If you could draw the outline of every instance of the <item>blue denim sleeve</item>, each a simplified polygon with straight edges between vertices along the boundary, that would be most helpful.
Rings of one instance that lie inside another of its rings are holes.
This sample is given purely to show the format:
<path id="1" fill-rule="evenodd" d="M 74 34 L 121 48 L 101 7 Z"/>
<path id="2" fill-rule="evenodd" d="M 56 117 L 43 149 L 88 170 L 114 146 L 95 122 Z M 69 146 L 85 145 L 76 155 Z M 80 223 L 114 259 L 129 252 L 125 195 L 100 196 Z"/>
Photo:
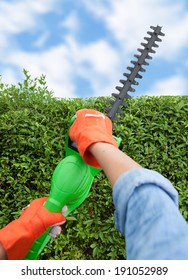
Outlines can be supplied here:
<path id="1" fill-rule="evenodd" d="M 179 211 L 178 206 L 178 193 L 172 185 L 170 181 L 157 172 L 155 171 L 142 168 L 135 168 L 121 175 L 116 182 L 113 189 L 113 199 L 115 207 L 115 215 L 114 213 L 116 228 L 125 236 L 126 246 L 126 251 L 127 259 L 188 259 L 188 225 Z"/>

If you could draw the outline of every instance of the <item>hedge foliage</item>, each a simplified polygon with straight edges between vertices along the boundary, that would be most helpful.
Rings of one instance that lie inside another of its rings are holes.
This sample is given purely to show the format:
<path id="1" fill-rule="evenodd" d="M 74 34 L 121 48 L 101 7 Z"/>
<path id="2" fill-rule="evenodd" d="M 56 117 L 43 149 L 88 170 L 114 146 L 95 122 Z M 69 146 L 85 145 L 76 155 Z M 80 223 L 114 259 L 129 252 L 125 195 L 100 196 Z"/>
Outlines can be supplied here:
<path id="1" fill-rule="evenodd" d="M 0 84 L 0 199 L 0 228 L 19 216 L 22 208 L 26 206 L 31 200 L 49 194 L 51 176 L 57 164 L 64 156 L 65 133 L 67 132 L 69 120 L 79 108 L 92 108 L 102 111 L 109 101 L 109 97 L 104 97 L 85 99 L 59 99 L 53 98 L 46 85 L 45 76 L 32 79 L 25 70 L 25 81 L 16 85 L 8 85 Z M 180 211 L 188 222 L 188 129 L 188 96 L 178 96 L 174 97 L 166 96 L 164 97 L 148 97 L 132 98 L 116 126 L 113 134 L 122 137 L 121 149 L 145 167 L 158 171 L 172 181 L 179 194 Z M 67 218 L 67 222 L 63 229 L 63 234 L 49 242 L 40 256 L 41 259 L 125 259 L 126 255 L 123 236 L 115 229 L 113 216 L 114 210 L 110 185 L 104 174 L 100 172 L 96 177 L 88 197 L 82 205 L 71 213 Z"/>

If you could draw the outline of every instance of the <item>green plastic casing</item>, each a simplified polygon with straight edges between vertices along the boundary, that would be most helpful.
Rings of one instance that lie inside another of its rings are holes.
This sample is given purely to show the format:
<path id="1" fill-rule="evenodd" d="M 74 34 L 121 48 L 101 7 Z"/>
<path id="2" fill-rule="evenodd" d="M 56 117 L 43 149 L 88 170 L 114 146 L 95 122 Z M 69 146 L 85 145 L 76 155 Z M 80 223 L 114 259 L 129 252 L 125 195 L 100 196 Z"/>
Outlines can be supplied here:
<path id="1" fill-rule="evenodd" d="M 94 176 L 102 169 L 95 168 L 86 164 L 81 157 L 74 143 L 72 143 L 67 133 L 66 135 L 65 158 L 59 162 L 53 173 L 51 181 L 51 187 L 49 196 L 44 206 L 51 212 L 61 212 L 62 208 L 66 205 L 68 206 L 68 211 L 63 215 L 66 216 L 76 208 L 83 203 L 87 196 L 89 192 L 93 182 Z M 49 231 L 52 229 L 50 228 L 36 240 L 25 258 L 27 260 L 36 260 L 43 249 L 46 245 L 50 239 Z M 121 138 L 115 138 L 119 146 L 121 142 Z M 75 119 L 75 115 L 70 121 L 69 128 Z"/>

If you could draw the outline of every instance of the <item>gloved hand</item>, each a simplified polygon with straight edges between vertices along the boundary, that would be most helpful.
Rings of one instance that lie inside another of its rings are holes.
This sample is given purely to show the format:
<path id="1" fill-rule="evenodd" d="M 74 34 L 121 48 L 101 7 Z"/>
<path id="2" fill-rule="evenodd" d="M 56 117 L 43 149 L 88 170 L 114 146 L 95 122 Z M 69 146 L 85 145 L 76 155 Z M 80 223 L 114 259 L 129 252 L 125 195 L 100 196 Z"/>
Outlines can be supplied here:
<path id="1" fill-rule="evenodd" d="M 103 142 L 111 144 L 118 148 L 118 145 L 112 135 L 112 123 L 110 119 L 106 116 L 100 112 L 90 109 L 82 109 L 76 112 L 76 118 L 70 128 L 69 133 L 70 139 L 76 143 L 80 154 L 86 163 L 90 165 L 95 167 L 100 168 L 100 166 L 97 161 L 91 153 L 87 150 L 89 146 L 95 143 L 99 142 Z"/>
<path id="2" fill-rule="evenodd" d="M 47 198 L 45 196 L 44 198 L 40 198 L 32 201 L 29 206 L 25 208 L 21 215 L 18 219 L 13 221 L 6 226 L 0 230 L 0 242 L 3 246 L 5 250 L 7 255 L 7 259 L 12 260 L 17 260 L 22 259 L 26 256 L 33 244 L 36 239 L 47 230 L 51 226 L 64 224 L 66 220 L 62 213 L 55 213 L 49 211 L 43 206 Z M 56 229 L 51 232 L 52 236 L 54 236 L 60 232 Z"/>

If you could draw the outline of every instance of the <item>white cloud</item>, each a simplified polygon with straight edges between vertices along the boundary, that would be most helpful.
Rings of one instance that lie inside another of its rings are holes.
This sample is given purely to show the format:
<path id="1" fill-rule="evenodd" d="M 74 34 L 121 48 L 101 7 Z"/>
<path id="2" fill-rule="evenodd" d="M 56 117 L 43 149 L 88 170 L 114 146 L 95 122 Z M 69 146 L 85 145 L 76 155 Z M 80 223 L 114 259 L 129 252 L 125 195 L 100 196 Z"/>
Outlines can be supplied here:
<path id="1" fill-rule="evenodd" d="M 64 19 L 63 20 L 60 24 L 63 28 L 66 28 L 70 31 L 68 32 L 75 33 L 80 27 L 80 19 L 75 11 L 72 12 Z"/>
<path id="2" fill-rule="evenodd" d="M 15 1 L 11 2 L 3 1 L 0 2 L 0 31 L 1 47 L 9 47 L 10 37 L 11 35 L 15 35 L 22 32 L 26 31 L 31 34 L 34 30 L 41 28 L 40 15 L 46 13 L 55 9 L 56 11 L 59 0 L 44 0 L 36 1 L 24 0 Z"/>
<path id="3" fill-rule="evenodd" d="M 23 67 L 30 72 L 31 76 L 39 76 L 42 74 L 46 75 L 47 79 L 47 83 L 49 90 L 53 90 L 55 96 L 70 97 L 70 98 L 75 97 L 74 92 L 74 86 L 71 82 L 72 78 L 72 66 L 68 57 L 68 50 L 63 45 L 61 46 L 55 47 L 45 51 L 36 53 L 33 53 L 21 51 L 17 51 L 10 53 L 6 60 L 8 64 L 9 63 L 18 67 L 21 74 Z"/>
<path id="4" fill-rule="evenodd" d="M 112 33 L 114 37 L 119 43 L 125 52 L 131 52 L 138 47 L 138 42 L 141 42 L 149 29 L 150 25 L 155 25 L 163 26 L 162 30 L 166 35 L 161 45 L 159 50 L 157 51 L 157 55 L 167 59 L 173 59 L 171 55 L 177 54 L 183 47 L 188 47 L 188 43 L 187 39 L 188 35 L 188 13 L 185 7 L 186 1 L 184 0 L 177 1 L 165 0 L 138 0 L 140 1 L 125 0 L 113 1 L 115 0 L 99 1 L 92 1 L 82 0 L 88 10 L 92 11 L 94 15 L 104 21 L 108 30 Z"/>
<path id="5" fill-rule="evenodd" d="M 60 4 L 60 1 L 58 0 L 45 0 L 35 1 L 25 0 L 23 1 L 19 0 L 23 3 L 27 5 L 28 9 L 40 14 L 45 13 L 52 10 L 56 10 L 58 8 L 57 6 L 59 2 Z"/>
<path id="6" fill-rule="evenodd" d="M 102 40 L 97 42 L 86 45 L 82 45 L 75 41 L 70 35 L 67 39 L 66 44 L 57 46 L 41 52 L 32 53 L 24 51 L 16 50 L 10 53 L 6 58 L 6 63 L 11 64 L 19 68 L 21 73 L 23 68 L 27 69 L 32 76 L 39 76 L 42 74 L 46 75 L 49 89 L 54 91 L 54 96 L 61 97 L 67 97 L 72 98 L 81 93 L 79 92 L 75 92 L 75 79 L 80 77 L 89 81 L 91 85 L 92 91 L 88 94 L 93 95 L 111 95 L 109 91 L 116 80 L 117 83 L 117 73 L 119 62 L 118 54 L 116 52 L 107 42 Z M 3 76 L 9 74 L 4 72 Z"/>
<path id="7" fill-rule="evenodd" d="M 4 84 L 9 84 L 7 85 L 13 84 L 13 85 L 17 84 L 18 81 L 16 75 L 15 71 L 10 68 L 5 68 L 3 72 L 3 76 L 1 77 L 2 81 Z"/>
<path id="8" fill-rule="evenodd" d="M 96 0 L 94 1 L 82 0 L 80 1 L 85 8 L 95 16 L 102 19 L 106 20 L 106 17 L 109 11 L 110 13 L 111 9 L 111 5 L 113 0 Z"/>
<path id="9" fill-rule="evenodd" d="M 0 23 L 1 29 L 2 29 L 7 32 L 14 33 L 20 32 L 24 30 L 29 30 L 28 28 L 32 26 L 35 27 L 39 24 L 36 20 L 36 15 L 40 15 L 41 14 L 46 13 L 54 8 L 55 4 L 58 1 L 46 0 L 35 1 L 25 0 L 18 0 L 20 1 L 9 2 L 5 1 L 1 1 L 0 4 Z"/>
<path id="10" fill-rule="evenodd" d="M 45 31 L 41 33 L 40 34 L 36 40 L 37 41 L 33 42 L 33 46 L 37 47 L 38 48 L 44 47 L 46 42 L 48 39 L 50 35 L 48 31 Z"/>
<path id="11" fill-rule="evenodd" d="M 62 45 L 40 52 L 27 52 L 20 49 L 13 36 L 25 31 L 25 32 L 29 33 L 41 28 L 40 23 L 41 20 L 40 15 L 54 10 L 59 10 L 57 5 L 60 0 L 41 0 L 39 1 L 21 0 L 7 3 L 6 1 L 0 1 L 0 37 L 1 41 L 0 50 L 0 57 L 1 61 L 5 66 L 1 69 L 2 79 L 5 83 L 14 83 L 20 81 L 23 68 L 27 69 L 32 76 L 39 76 L 44 73 L 47 77 L 47 82 L 49 89 L 54 91 L 54 95 L 59 95 L 69 97 L 75 97 L 74 92 L 74 85 L 70 81 L 73 79 L 71 78 L 72 66 L 67 53 L 68 50 Z M 49 32 L 44 30 L 41 37 L 33 43 L 34 46 L 41 47 L 48 38 Z"/>
<path id="12" fill-rule="evenodd" d="M 34 20 L 31 15 L 31 13 L 28 9 L 27 5 L 26 5 L 19 1 L 18 3 L 14 3 L 14 4 L 3 1 L 3 2 L 0 3 L 0 20 L 1 32 L 16 33 L 24 30 L 33 25 L 34 21 Z"/>
<path id="13" fill-rule="evenodd" d="M 91 85 L 93 92 L 90 93 L 90 97 L 92 95 L 98 96 L 99 95 L 110 95 L 109 89 L 113 87 L 112 86 L 117 79 L 118 68 L 120 63 L 118 53 L 107 41 L 103 40 L 97 41 L 93 43 L 86 45 L 81 45 L 76 42 L 71 36 L 67 40 L 68 44 L 67 47 L 71 54 L 73 62 L 74 67 L 73 71 L 79 78 L 79 76 L 89 81 Z"/>
<path id="14" fill-rule="evenodd" d="M 180 75 L 176 75 L 159 81 L 157 81 L 155 85 L 150 87 L 150 90 L 144 95 L 151 95 L 149 96 L 158 95 L 184 95 L 187 91 L 188 89 L 187 82 L 186 78 Z"/>
<path id="15" fill-rule="evenodd" d="M 80 55 L 80 62 L 86 62 L 90 64 L 92 70 L 100 75 L 102 74 L 105 75 L 111 73 L 115 73 L 115 69 L 116 71 L 119 60 L 117 52 L 104 40 L 100 40 L 102 41 L 96 41 L 96 43 L 88 44 L 90 45 L 83 46 Z"/>

